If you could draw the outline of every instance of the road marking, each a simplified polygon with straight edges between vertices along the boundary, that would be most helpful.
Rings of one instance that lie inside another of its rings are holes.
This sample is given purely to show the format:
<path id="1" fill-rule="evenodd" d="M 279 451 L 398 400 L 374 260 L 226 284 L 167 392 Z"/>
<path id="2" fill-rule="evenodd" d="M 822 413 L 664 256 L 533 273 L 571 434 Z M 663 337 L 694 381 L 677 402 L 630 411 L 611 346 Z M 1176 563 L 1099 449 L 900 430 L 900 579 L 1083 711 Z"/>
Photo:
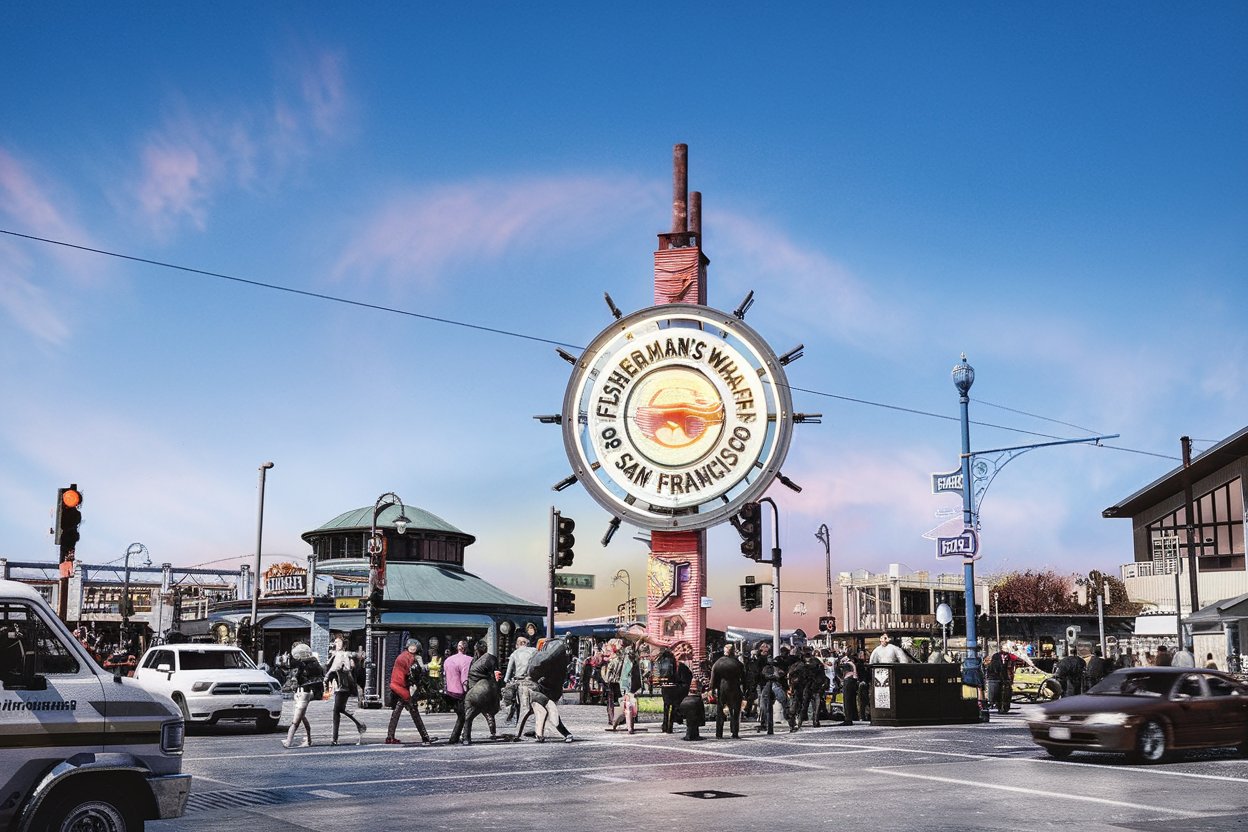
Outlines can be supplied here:
<path id="1" fill-rule="evenodd" d="M 635 747 L 640 747 L 664 750 L 674 750 L 692 754 L 711 755 L 722 759 L 733 760 L 740 760 L 752 762 L 777 762 L 787 765 L 805 768 L 822 769 L 826 767 L 811 763 L 806 763 L 795 761 L 789 761 L 782 757 L 760 757 L 756 755 L 740 754 L 715 751 L 710 749 L 683 747 L 673 748 L 667 745 L 635 744 Z"/>
<path id="2" fill-rule="evenodd" d="M 1176 777 L 1182 777 L 1241 783 L 1248 782 L 1248 777 L 1237 777 L 1194 773 L 1169 770 L 1143 766 L 1128 766 L 1123 768 L 1134 773 Z M 1040 757 L 1034 758 L 1014 758 L 1015 761 L 1059 765 L 1091 767 L 1103 770 L 1109 768 L 1101 763 L 1082 762 L 1067 760 L 1059 760 Z"/>
<path id="3" fill-rule="evenodd" d="M 627 778 L 617 777 L 609 775 L 592 774 L 590 775 L 581 775 L 587 779 L 593 779 L 607 782 L 618 783 L 626 783 L 635 782 Z"/>
<path id="4" fill-rule="evenodd" d="M 325 789 L 315 789 L 308 792 L 308 793 L 321 798 L 330 799 L 338 799 L 351 797 L 348 795 L 343 793 Z"/>
<path id="5" fill-rule="evenodd" d="M 901 771 L 891 767 L 865 769 L 869 772 L 956 785 L 1003 791 L 1053 799 L 1068 799 L 1151 812 L 1159 812 L 1189 818 L 1200 817 L 1203 813 L 1169 808 L 1161 806 L 1130 803 L 1068 792 L 1059 793 L 1036 789 L 930 775 Z"/>

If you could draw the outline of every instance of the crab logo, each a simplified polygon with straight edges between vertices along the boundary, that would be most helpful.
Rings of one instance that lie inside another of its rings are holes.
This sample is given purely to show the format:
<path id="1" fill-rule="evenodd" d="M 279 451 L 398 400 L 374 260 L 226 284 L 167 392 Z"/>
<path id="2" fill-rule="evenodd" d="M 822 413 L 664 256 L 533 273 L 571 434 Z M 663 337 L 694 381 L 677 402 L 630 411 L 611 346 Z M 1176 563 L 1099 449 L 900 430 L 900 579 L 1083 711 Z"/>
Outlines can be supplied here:
<path id="1" fill-rule="evenodd" d="M 664 388 L 652 399 L 650 404 L 639 407 L 634 415 L 634 422 L 645 437 L 658 444 L 671 448 L 680 448 L 692 444 L 702 436 L 708 428 L 723 423 L 723 401 L 711 402 L 696 396 L 693 390 L 685 388 Z"/>
<path id="2" fill-rule="evenodd" d="M 724 401 L 714 385 L 700 372 L 686 368 L 667 368 L 650 374 L 639 383 L 636 391 L 629 399 L 630 418 L 626 426 L 632 445 L 653 462 L 669 465 L 686 464 L 700 457 L 717 442 L 725 422 Z"/>

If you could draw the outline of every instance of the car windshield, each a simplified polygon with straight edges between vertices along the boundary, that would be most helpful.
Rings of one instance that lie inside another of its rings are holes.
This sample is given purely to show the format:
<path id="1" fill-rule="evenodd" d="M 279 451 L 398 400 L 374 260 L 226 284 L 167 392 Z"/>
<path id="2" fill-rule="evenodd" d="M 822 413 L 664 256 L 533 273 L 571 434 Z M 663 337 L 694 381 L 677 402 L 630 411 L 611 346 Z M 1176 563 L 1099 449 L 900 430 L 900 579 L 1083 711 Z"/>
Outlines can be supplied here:
<path id="1" fill-rule="evenodd" d="M 1160 697 L 1167 695 L 1173 686 L 1174 680 L 1173 675 L 1142 672 L 1118 672 L 1110 674 L 1087 691 L 1091 695 L 1106 695 Z"/>
<path id="2" fill-rule="evenodd" d="M 249 669 L 255 667 L 246 654 L 238 650 L 185 650 L 180 652 L 180 667 L 182 671 L 193 670 L 216 670 L 244 668 Z"/>

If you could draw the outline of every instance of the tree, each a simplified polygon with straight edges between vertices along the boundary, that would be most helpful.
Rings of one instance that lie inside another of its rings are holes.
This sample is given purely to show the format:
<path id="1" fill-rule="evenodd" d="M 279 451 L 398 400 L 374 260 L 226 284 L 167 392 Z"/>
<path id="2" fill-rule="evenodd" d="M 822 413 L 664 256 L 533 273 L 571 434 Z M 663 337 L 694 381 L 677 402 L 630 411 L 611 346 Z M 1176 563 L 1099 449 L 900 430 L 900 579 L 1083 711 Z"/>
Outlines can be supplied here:
<path id="1" fill-rule="evenodd" d="M 1074 582 L 1071 577 L 1049 570 L 1042 571 L 1028 570 L 1024 572 L 1010 572 L 997 577 L 990 590 L 998 595 L 997 601 L 1001 610 L 1011 613 L 1050 613 L 1057 614 L 1078 612 L 1079 608 L 1074 595 Z"/>

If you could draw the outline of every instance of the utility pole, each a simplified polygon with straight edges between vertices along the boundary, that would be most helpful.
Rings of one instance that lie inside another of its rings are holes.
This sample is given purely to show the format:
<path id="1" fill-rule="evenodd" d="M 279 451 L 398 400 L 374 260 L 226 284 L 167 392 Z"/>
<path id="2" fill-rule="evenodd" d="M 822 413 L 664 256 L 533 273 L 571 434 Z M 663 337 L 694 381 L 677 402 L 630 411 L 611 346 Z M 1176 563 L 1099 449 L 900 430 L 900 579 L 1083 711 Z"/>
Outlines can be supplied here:
<path id="1" fill-rule="evenodd" d="M 1190 598 L 1190 612 L 1194 613 L 1199 609 L 1198 576 L 1192 484 L 1190 476 L 1191 456 L 1191 438 L 1183 435 L 1180 439 L 1182 447 L 1184 500 L 1185 508 Z M 1181 608 L 1176 593 L 1176 615 L 1181 617 Z M 1184 649 L 1181 624 L 1179 630 L 1180 638 L 1179 649 Z"/>

